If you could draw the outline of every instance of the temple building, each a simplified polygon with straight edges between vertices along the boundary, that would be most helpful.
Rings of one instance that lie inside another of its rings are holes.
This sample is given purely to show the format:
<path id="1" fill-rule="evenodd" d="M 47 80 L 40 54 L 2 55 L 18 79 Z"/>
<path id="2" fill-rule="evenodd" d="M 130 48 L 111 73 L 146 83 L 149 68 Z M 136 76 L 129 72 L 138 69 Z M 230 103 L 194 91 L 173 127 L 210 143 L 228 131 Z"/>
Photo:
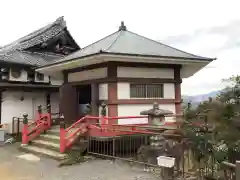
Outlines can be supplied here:
<path id="1" fill-rule="evenodd" d="M 53 113 L 54 112 L 59 112 L 59 87 L 62 83 L 62 79 L 57 79 L 46 74 L 35 72 L 35 68 L 41 66 L 52 63 L 61 58 L 63 58 L 81 49 L 72 37 L 67 28 L 63 17 L 60 17 L 54 22 L 15 41 L 0 48 L 0 97 L 1 101 L 0 110 L 0 124 L 4 124 L 8 125 L 8 130 L 11 134 L 12 117 L 21 117 L 25 111 L 31 119 L 35 117 L 36 110 L 38 105 L 44 106 L 51 103 Z"/>
<path id="2" fill-rule="evenodd" d="M 215 59 L 213 58 L 208 58 L 191 54 L 166 45 L 130 31 L 126 28 L 123 21 L 117 31 L 81 49 L 75 48 L 76 52 L 48 63 L 43 64 L 36 69 L 37 72 L 53 78 L 64 82 L 60 88 L 60 110 L 64 115 L 66 123 L 76 121 L 82 114 L 82 108 L 84 104 L 91 103 L 92 107 L 92 115 L 100 115 L 101 103 L 107 104 L 107 116 L 133 116 L 140 115 L 140 112 L 151 108 L 153 103 L 156 102 L 160 104 L 160 108 L 168 110 L 176 114 L 180 114 L 181 94 L 181 87 L 182 79 L 190 77 Z M 139 124 L 146 123 L 148 119 L 136 119 L 132 120 L 126 119 L 119 119 L 107 123 L 130 124 Z M 169 118 L 168 121 L 175 120 Z"/>

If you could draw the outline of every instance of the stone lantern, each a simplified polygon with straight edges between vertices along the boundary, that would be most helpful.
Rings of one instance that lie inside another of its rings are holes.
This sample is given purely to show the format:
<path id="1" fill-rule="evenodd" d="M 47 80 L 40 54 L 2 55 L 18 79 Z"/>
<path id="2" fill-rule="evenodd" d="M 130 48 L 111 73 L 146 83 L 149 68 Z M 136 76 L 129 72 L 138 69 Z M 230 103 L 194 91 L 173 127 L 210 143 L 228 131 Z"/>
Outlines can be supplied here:
<path id="1" fill-rule="evenodd" d="M 156 102 L 154 102 L 153 107 L 152 109 L 147 110 L 140 112 L 140 115 L 148 115 L 148 124 L 151 125 L 160 126 L 165 124 L 165 116 L 169 115 L 173 115 L 173 112 L 168 110 L 161 109 L 159 108 L 159 104 Z"/>

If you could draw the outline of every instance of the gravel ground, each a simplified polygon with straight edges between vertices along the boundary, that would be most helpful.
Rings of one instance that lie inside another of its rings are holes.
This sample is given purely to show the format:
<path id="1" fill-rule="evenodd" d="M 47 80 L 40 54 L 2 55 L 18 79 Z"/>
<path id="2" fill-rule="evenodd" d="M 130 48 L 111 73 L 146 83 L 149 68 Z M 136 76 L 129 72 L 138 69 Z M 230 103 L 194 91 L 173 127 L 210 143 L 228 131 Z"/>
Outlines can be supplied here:
<path id="1" fill-rule="evenodd" d="M 18 151 L 19 144 L 15 144 L 13 145 L 9 145 L 2 147 L 0 145 L 0 179 L 3 180 L 161 180 L 158 176 L 150 173 L 144 172 L 142 167 L 131 166 L 127 163 L 120 161 L 115 161 L 95 159 L 81 164 L 71 166 L 67 166 L 59 168 L 58 165 L 59 163 L 56 161 L 42 157 L 40 157 L 40 161 L 29 161 L 16 157 L 25 153 Z"/>

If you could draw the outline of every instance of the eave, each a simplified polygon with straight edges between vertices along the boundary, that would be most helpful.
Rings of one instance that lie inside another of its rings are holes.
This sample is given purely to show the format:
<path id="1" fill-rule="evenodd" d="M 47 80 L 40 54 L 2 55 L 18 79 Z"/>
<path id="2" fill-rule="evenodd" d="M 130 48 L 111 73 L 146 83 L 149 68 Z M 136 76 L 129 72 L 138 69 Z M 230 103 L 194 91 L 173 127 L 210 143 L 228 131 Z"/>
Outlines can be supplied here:
<path id="1" fill-rule="evenodd" d="M 167 61 L 167 63 L 173 64 L 170 62 L 173 61 L 177 61 L 181 62 L 182 61 L 190 63 L 209 63 L 217 59 L 215 58 L 203 58 L 205 59 L 199 58 L 185 58 L 179 57 L 161 56 L 148 55 L 132 54 L 114 53 L 112 53 L 100 51 L 100 52 L 84 56 L 80 57 L 81 58 L 76 58 L 64 61 L 62 61 L 60 60 L 53 63 L 41 66 L 36 69 L 37 71 L 42 70 L 45 68 L 50 68 L 57 65 L 62 65 L 66 64 L 83 60 L 87 58 L 89 58 L 97 56 L 113 57 L 122 58 L 120 57 L 125 58 L 130 57 L 128 58 L 133 58 L 149 59 L 155 60 L 158 59 L 163 59 Z M 158 62 L 153 62 L 156 63 Z"/>
<path id="2" fill-rule="evenodd" d="M 42 73 L 52 76 L 59 77 L 63 78 L 62 77 L 62 72 L 67 70 L 74 69 L 74 68 L 87 66 L 89 65 L 115 61 L 116 62 L 127 62 L 138 63 L 159 64 L 169 64 L 190 65 L 195 65 L 199 66 L 198 70 L 204 67 L 215 59 L 216 58 L 202 59 L 194 59 L 190 58 L 172 57 L 161 56 L 145 55 L 140 55 L 128 54 L 114 53 L 102 52 L 101 50 L 101 52 L 84 56 L 80 57 L 82 58 L 77 58 L 65 61 L 59 61 L 54 63 L 39 67 L 36 68 L 36 71 Z"/>

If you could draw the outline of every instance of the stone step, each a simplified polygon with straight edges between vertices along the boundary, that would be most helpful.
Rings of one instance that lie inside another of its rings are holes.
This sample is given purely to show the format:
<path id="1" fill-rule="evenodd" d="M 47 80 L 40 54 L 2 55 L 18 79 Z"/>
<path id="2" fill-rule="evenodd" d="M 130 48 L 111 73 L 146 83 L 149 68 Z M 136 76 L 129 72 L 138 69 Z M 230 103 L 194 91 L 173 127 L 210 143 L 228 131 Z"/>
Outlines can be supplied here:
<path id="1" fill-rule="evenodd" d="M 25 146 L 21 146 L 20 149 L 21 150 L 25 152 L 28 152 L 33 154 L 46 156 L 56 160 L 60 160 L 59 161 L 64 159 L 67 158 L 67 154 L 62 154 L 59 152 L 48 149 L 41 147 L 40 147 L 33 145 L 23 145 Z"/>
<path id="2" fill-rule="evenodd" d="M 60 127 L 58 126 L 56 127 L 52 127 L 51 129 L 47 130 L 47 134 L 56 135 L 56 136 L 60 136 Z"/>
<path id="3" fill-rule="evenodd" d="M 35 146 L 44 148 L 59 152 L 60 150 L 60 143 L 56 143 L 51 141 L 48 141 L 40 139 L 34 139 L 36 140 L 32 140 L 31 143 L 32 145 L 36 145 Z"/>
<path id="4" fill-rule="evenodd" d="M 60 151 L 60 126 L 54 126 L 50 129 L 46 131 L 48 132 L 39 135 L 39 137 L 33 140 L 28 144 L 30 145 L 21 146 L 20 148 L 22 151 L 29 152 L 33 154 L 40 155 L 48 156 L 49 157 L 57 160 L 61 160 L 67 157 L 67 154 L 61 154 Z M 80 131 L 78 134 L 79 138 L 72 146 L 70 151 L 84 151 L 88 146 L 88 141 L 83 138 L 85 137 L 81 137 L 83 135 Z M 68 132 L 66 136 L 68 136 L 76 130 L 78 128 L 73 128 Z M 73 137 L 70 141 L 74 139 Z"/>
<path id="5" fill-rule="evenodd" d="M 39 138 L 37 139 L 39 139 L 52 142 L 57 143 L 61 142 L 60 141 L 60 136 L 59 135 L 51 134 L 47 133 L 49 134 L 40 134 Z"/>

